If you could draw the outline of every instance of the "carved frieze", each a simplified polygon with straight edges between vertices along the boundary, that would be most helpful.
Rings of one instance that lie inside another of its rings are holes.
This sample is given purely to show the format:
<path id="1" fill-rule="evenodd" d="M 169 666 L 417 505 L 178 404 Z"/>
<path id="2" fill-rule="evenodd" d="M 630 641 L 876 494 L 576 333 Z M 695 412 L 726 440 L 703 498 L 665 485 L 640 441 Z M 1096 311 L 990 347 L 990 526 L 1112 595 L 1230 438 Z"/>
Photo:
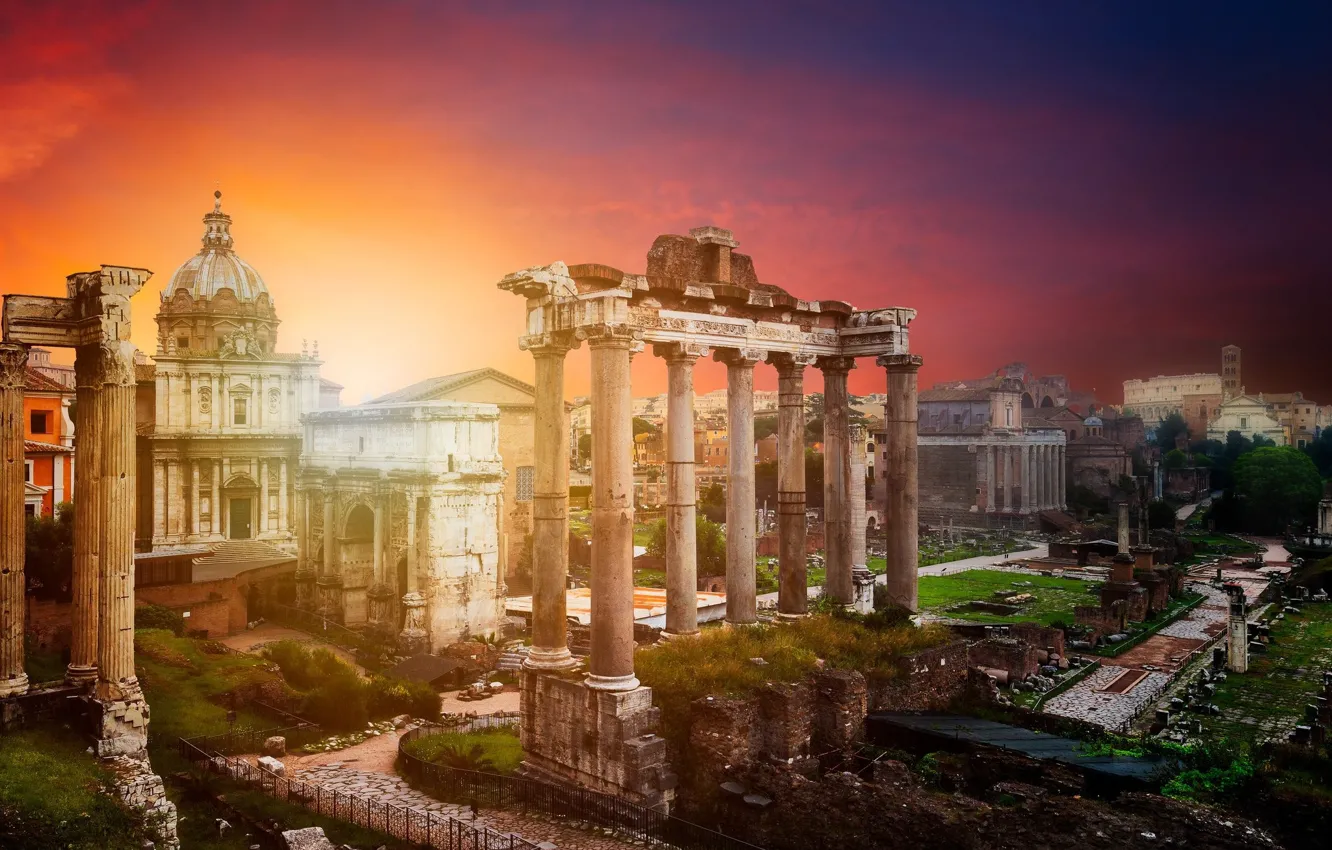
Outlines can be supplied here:
<path id="1" fill-rule="evenodd" d="M 279 411 L 281 400 L 281 391 L 277 388 L 270 388 L 268 395 L 268 406 L 269 412 L 275 414 Z"/>

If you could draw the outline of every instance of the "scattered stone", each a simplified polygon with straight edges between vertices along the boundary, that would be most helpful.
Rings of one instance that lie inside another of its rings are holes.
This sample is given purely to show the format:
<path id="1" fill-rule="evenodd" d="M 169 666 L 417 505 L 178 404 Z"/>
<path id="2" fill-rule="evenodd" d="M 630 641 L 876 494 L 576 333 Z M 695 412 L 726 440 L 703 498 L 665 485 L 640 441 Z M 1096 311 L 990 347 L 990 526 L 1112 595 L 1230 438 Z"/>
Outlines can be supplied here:
<path id="1" fill-rule="evenodd" d="M 409 723 L 411 719 L 409 715 L 406 714 L 402 714 L 397 716 L 393 717 L 391 721 L 395 729 L 402 729 Z"/>
<path id="2" fill-rule="evenodd" d="M 337 850 L 326 836 L 321 827 L 308 827 L 301 829 L 283 831 L 282 836 L 288 850 Z"/>
<path id="3" fill-rule="evenodd" d="M 279 777 L 284 777 L 286 773 L 284 762 L 270 756 L 263 756 L 258 759 L 257 763 L 259 767 Z"/>
<path id="4" fill-rule="evenodd" d="M 275 758 L 280 758 L 286 755 L 286 739 L 282 736 L 271 736 L 266 739 L 263 746 L 264 754 Z"/>

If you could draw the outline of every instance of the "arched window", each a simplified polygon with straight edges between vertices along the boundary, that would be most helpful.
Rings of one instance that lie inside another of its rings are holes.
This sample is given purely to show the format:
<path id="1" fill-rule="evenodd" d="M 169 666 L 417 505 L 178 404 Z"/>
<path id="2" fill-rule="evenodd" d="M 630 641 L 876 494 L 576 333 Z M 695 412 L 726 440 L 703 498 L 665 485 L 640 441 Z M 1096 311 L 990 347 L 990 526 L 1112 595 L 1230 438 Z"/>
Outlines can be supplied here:
<path id="1" fill-rule="evenodd" d="M 374 516 L 372 511 L 364 505 L 357 505 L 350 513 L 347 519 L 343 537 L 348 541 L 362 542 L 367 541 L 372 541 L 374 536 Z"/>

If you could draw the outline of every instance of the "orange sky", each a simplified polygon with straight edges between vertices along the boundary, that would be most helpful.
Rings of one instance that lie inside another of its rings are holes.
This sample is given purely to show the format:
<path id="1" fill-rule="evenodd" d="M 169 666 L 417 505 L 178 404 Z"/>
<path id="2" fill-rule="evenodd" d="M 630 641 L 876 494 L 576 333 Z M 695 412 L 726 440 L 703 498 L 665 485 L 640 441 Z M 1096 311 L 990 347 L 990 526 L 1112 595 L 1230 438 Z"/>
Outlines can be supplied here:
<path id="1" fill-rule="evenodd" d="M 977 376 L 1018 358 L 1118 402 L 1120 379 L 1170 370 L 1214 370 L 1220 344 L 1280 347 L 1275 314 L 1231 313 L 1195 292 L 1221 268 L 1245 272 L 1222 283 L 1238 292 L 1281 278 L 1281 268 L 1247 272 L 1273 245 L 1246 245 L 1253 219 L 1208 203 L 1185 210 L 1175 185 L 1156 191 L 1176 171 L 1170 135 L 1142 132 L 1142 115 L 1115 101 L 1015 79 L 1010 91 L 986 88 L 1003 74 L 981 66 L 957 82 L 966 49 L 886 73 L 860 54 L 880 23 L 851 8 L 818 14 L 820 24 L 846 31 L 840 41 L 814 39 L 801 21 L 751 4 L 743 17 L 643 3 L 614 15 L 592 4 L 383 3 L 191 3 L 23 4 L 0 17 L 0 292 L 59 293 L 66 274 L 108 263 L 149 266 L 157 275 L 135 302 L 136 344 L 153 353 L 157 296 L 173 270 L 196 250 L 213 189 L 222 188 L 237 251 L 264 276 L 280 313 L 280 348 L 298 352 L 302 339 L 319 339 L 325 376 L 345 384 L 345 404 L 433 375 L 491 365 L 530 380 L 530 357 L 516 350 L 523 305 L 494 285 L 508 271 L 553 261 L 602 262 L 639 272 L 654 236 L 708 223 L 731 228 L 763 279 L 807 298 L 839 298 L 863 307 L 903 304 L 919 308 L 912 347 L 926 358 L 921 382 Z M 1176 315 L 1182 309 L 1200 321 L 1129 347 L 1105 336 L 1094 351 L 1089 340 L 1149 314 Z M 635 359 L 635 395 L 663 390 L 665 368 L 647 355 Z M 881 390 L 883 373 L 864 361 L 850 380 L 854 393 Z M 569 369 L 569 395 L 586 392 L 586 352 L 576 353 Z M 699 369 L 700 392 L 723 386 L 725 371 L 714 365 Z M 759 369 L 758 386 L 775 387 L 772 369 Z"/>

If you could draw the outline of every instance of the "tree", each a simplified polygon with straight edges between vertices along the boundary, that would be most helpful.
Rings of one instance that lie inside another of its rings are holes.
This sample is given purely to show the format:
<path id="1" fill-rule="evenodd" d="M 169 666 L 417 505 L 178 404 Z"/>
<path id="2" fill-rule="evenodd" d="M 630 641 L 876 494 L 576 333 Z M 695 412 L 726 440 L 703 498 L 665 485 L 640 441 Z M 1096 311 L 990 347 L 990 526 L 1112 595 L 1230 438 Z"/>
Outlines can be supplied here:
<path id="1" fill-rule="evenodd" d="M 726 566 L 726 547 L 724 526 L 700 514 L 696 518 L 696 552 L 698 575 L 705 577 L 724 575 Z M 667 522 L 663 519 L 655 521 L 650 527 L 646 551 L 650 557 L 664 557 L 666 549 Z"/>
<path id="2" fill-rule="evenodd" d="M 1183 416 L 1177 412 L 1170 414 L 1160 421 L 1155 431 L 1156 445 L 1164 450 L 1174 449 L 1177 438 L 1182 435 L 1187 439 L 1188 433 L 1187 424 Z"/>
<path id="3" fill-rule="evenodd" d="M 633 417 L 632 422 L 632 432 L 634 436 L 645 433 L 650 434 L 654 434 L 659 431 L 659 427 L 655 424 L 647 420 L 640 417 Z"/>
<path id="4" fill-rule="evenodd" d="M 1148 503 L 1148 524 L 1150 529 L 1165 529 L 1174 530 L 1176 522 L 1176 513 L 1174 508 L 1166 502 L 1159 500 L 1154 500 Z"/>
<path id="5" fill-rule="evenodd" d="M 1182 468 L 1189 465 L 1190 457 L 1178 449 L 1173 449 L 1166 453 L 1163 459 L 1163 465 L 1165 469 L 1170 470 Z"/>
<path id="6" fill-rule="evenodd" d="M 592 434 L 589 432 L 580 435 L 578 439 L 578 458 L 581 463 L 586 463 L 590 460 L 592 449 Z"/>
<path id="7" fill-rule="evenodd" d="M 1265 447 L 1276 447 L 1276 441 L 1261 434 L 1255 433 L 1252 439 L 1253 446 L 1255 449 Z"/>
<path id="8" fill-rule="evenodd" d="M 1322 492 L 1322 481 L 1312 460 L 1304 453 L 1294 448 L 1265 446 L 1241 456 L 1234 466 L 1235 493 L 1244 502 L 1244 522 L 1247 529 L 1258 533 L 1277 534 L 1283 532 L 1290 523 L 1306 524 L 1311 520 Z"/>
<path id="9" fill-rule="evenodd" d="M 71 598 L 73 555 L 74 506 L 68 502 L 58 505 L 54 516 L 28 517 L 26 523 L 25 548 L 25 571 L 28 588 L 39 598 L 67 601 Z"/>
<path id="10" fill-rule="evenodd" d="M 725 491 L 719 483 L 714 482 L 702 492 L 698 505 L 699 511 L 703 516 L 718 522 L 725 522 L 726 506 Z"/>
<path id="11" fill-rule="evenodd" d="M 1332 428 L 1323 428 L 1316 439 L 1307 444 L 1304 449 L 1305 453 L 1313 460 L 1320 474 L 1325 478 L 1332 478 Z"/>
<path id="12" fill-rule="evenodd" d="M 777 431 L 778 425 L 778 417 L 774 414 L 766 414 L 768 415 L 757 416 L 754 420 L 754 431 L 756 441 L 761 440 Z"/>

